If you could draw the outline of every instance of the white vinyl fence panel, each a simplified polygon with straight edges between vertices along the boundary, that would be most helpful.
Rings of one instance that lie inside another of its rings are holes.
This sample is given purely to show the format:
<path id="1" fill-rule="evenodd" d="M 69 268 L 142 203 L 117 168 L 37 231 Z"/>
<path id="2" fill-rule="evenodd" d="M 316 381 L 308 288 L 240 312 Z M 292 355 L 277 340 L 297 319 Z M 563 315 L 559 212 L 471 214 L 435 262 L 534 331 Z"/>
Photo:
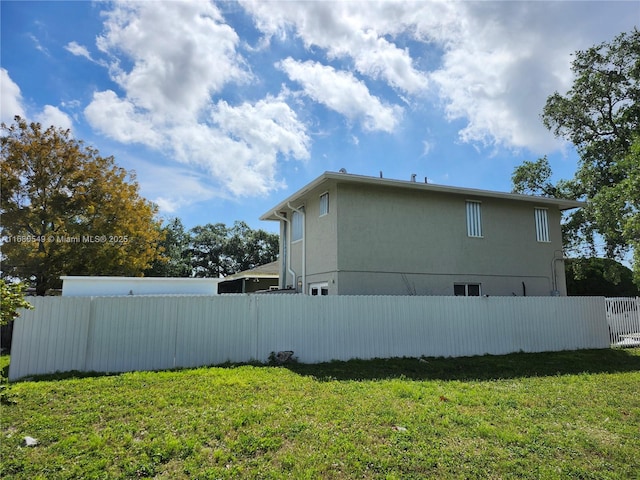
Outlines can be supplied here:
<path id="1" fill-rule="evenodd" d="M 536 352 L 609 347 L 609 339 L 604 297 L 484 297 L 472 298 L 450 297 L 253 295 L 187 296 L 60 298 L 30 298 L 36 309 L 23 311 L 15 326 L 9 376 L 13 380 L 32 375 L 74 370 L 84 371 L 115 372 L 192 367 L 230 362 L 266 361 L 271 352 L 293 350 L 299 361 L 309 363 L 356 358 L 439 356 L 451 357 L 490 354 L 504 354 L 517 351 Z"/>

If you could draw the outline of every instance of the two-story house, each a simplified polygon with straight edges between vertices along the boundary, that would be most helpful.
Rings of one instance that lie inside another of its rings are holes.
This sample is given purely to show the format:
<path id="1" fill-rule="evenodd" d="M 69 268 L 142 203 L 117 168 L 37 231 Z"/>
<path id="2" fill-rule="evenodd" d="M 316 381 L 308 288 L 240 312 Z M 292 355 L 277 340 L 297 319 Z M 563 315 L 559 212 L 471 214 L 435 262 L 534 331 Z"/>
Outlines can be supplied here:
<path id="1" fill-rule="evenodd" d="M 404 181 L 342 173 L 326 172 L 261 216 L 261 220 L 280 221 L 280 289 L 290 288 L 313 295 L 493 295 L 529 295 L 533 296 L 566 295 L 561 233 L 561 211 L 581 207 L 581 202 L 543 197 L 444 186 L 412 181 Z"/>

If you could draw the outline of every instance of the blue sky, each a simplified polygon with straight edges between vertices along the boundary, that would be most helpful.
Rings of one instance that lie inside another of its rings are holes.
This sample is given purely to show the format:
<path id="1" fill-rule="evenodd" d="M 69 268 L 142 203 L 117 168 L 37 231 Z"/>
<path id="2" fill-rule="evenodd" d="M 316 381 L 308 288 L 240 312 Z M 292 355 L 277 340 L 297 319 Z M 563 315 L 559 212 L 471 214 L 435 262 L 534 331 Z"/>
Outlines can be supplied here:
<path id="1" fill-rule="evenodd" d="M 259 215 L 325 171 L 344 168 L 351 173 L 409 180 L 411 173 L 439 184 L 509 192 L 512 170 L 523 161 L 548 155 L 556 178 L 572 177 L 578 161 L 573 149 L 547 132 L 539 119 L 546 98 L 556 90 L 563 93 L 571 86 L 571 53 L 609 40 L 640 23 L 639 2 L 427 2 L 335 2 L 265 1 L 218 2 L 196 1 L 88 2 L 1 2 L 1 120 L 9 124 L 16 113 L 30 120 L 71 129 L 75 137 L 98 149 L 103 156 L 114 155 L 117 165 L 136 172 L 142 195 L 159 205 L 162 218 L 179 217 L 188 228 L 208 223 L 246 221 L 250 226 L 275 231 L 278 225 L 258 220 Z"/>

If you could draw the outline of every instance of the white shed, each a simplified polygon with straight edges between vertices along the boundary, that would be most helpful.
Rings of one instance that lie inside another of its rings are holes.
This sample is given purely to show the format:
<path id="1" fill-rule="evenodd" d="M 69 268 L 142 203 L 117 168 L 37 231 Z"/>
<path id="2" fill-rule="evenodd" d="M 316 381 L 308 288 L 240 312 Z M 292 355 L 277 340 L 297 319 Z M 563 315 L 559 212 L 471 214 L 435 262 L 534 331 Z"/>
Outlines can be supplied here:
<path id="1" fill-rule="evenodd" d="M 144 277 L 83 276 L 62 276 L 63 283 L 62 290 L 62 296 L 109 296 L 144 295 L 217 295 L 217 286 L 221 279 L 207 278 Z"/>

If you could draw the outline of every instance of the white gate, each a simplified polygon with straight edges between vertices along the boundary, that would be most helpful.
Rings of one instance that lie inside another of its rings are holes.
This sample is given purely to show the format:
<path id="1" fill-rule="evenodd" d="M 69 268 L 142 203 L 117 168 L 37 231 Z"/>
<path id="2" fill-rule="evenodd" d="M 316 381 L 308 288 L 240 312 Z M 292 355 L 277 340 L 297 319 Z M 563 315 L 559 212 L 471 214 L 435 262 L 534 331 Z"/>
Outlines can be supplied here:
<path id="1" fill-rule="evenodd" d="M 618 298 L 607 298 L 605 303 L 607 320 L 609 328 L 610 340 L 612 346 L 621 347 L 636 347 L 640 346 L 640 297 L 620 297 Z"/>

